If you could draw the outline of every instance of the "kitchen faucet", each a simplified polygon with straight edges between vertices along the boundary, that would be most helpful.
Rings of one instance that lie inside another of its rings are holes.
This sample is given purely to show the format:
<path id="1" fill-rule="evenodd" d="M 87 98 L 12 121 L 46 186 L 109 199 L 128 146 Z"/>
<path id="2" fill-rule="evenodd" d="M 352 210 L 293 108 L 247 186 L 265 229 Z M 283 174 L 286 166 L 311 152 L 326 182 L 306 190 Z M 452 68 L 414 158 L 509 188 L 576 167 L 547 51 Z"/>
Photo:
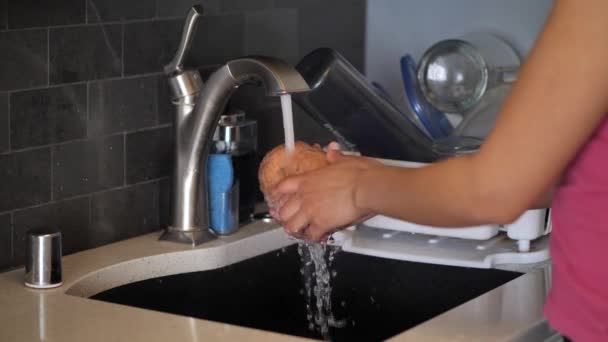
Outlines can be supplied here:
<path id="1" fill-rule="evenodd" d="M 309 91 L 309 86 L 299 73 L 292 67 L 283 61 L 272 57 L 247 57 L 231 60 L 211 74 L 205 84 L 196 69 L 184 69 L 184 63 L 190 49 L 197 24 L 203 14 L 203 8 L 199 5 L 195 5 L 190 10 L 187 16 L 178 49 L 173 59 L 164 69 L 169 80 L 169 84 L 176 109 L 175 124 L 175 149 L 173 175 L 172 212 L 171 222 L 159 239 L 197 245 L 215 238 L 209 227 L 209 214 L 207 172 L 207 161 L 214 131 L 230 97 L 241 84 L 257 82 L 265 87 L 267 95 L 274 96 Z"/>

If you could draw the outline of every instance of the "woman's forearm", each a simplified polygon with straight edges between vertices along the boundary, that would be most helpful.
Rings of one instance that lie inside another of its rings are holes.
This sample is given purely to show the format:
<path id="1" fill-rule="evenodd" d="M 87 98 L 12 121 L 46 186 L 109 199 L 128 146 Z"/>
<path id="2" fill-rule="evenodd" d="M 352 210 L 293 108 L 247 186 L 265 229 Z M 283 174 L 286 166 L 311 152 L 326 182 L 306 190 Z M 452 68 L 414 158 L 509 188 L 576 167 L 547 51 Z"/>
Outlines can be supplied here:
<path id="1" fill-rule="evenodd" d="M 488 216 L 491 212 L 480 207 L 479 197 L 475 192 L 475 173 L 470 157 L 461 157 L 435 164 L 419 169 L 409 169 L 393 167 L 381 167 L 368 170 L 362 175 L 357 187 L 355 203 L 365 210 L 426 225 L 459 227 L 485 223 L 492 220 L 501 220 L 501 218 Z"/>
<path id="2" fill-rule="evenodd" d="M 489 203 L 481 203 L 492 199 L 484 199 L 472 192 L 475 186 L 473 170 L 467 173 L 467 169 L 472 168 L 471 161 L 466 158 L 457 158 L 443 163 L 437 167 L 426 167 L 422 173 L 419 169 L 403 169 L 392 167 L 381 168 L 370 170 L 361 178 L 356 197 L 357 204 L 369 211 L 428 225 L 456 227 L 490 223 L 507 223 L 514 218 L 508 215 L 495 214 L 496 210 L 489 209 Z M 550 207 L 556 186 L 554 186 L 533 202 L 529 209 L 542 209 Z"/>

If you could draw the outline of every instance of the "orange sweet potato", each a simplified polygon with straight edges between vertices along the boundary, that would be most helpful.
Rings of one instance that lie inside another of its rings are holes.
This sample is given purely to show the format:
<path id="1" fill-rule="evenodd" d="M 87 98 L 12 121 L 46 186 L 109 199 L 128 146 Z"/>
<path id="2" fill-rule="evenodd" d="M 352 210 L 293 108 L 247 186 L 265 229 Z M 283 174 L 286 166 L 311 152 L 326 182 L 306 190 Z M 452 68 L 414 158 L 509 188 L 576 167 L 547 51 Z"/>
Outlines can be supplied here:
<path id="1" fill-rule="evenodd" d="M 311 146 L 303 142 L 299 141 L 295 145 L 295 149 L 292 154 L 287 152 L 284 145 L 278 146 L 266 154 L 260 165 L 258 172 L 260 186 L 260 190 L 266 195 L 285 178 L 291 176 L 299 175 L 325 167 L 328 163 L 325 153 L 319 148 Z"/>

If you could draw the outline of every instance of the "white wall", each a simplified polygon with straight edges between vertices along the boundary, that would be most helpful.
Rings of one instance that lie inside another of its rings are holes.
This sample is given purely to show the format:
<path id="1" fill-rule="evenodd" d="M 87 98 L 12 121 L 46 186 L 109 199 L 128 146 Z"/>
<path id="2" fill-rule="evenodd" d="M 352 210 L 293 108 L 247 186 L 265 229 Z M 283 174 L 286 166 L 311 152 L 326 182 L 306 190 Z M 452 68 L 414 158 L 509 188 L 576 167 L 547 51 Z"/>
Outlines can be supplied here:
<path id="1" fill-rule="evenodd" d="M 522 57 L 526 55 L 532 45 L 537 34 L 540 30 L 552 5 L 552 0 L 368 0 L 366 39 L 365 72 L 369 79 L 381 83 L 397 99 L 403 90 L 399 70 L 399 58 L 409 52 L 417 61 L 426 49 L 439 40 L 458 37 L 470 31 L 484 31 L 494 33 L 504 38 L 516 48 Z"/>

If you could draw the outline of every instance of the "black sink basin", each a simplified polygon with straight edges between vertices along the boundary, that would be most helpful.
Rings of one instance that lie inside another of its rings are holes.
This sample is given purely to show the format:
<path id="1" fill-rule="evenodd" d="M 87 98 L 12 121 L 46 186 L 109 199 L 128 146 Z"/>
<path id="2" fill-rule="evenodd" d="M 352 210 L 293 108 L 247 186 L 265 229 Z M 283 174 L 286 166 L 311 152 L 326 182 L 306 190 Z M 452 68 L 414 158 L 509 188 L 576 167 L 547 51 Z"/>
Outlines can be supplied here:
<path id="1" fill-rule="evenodd" d="M 307 301 L 303 293 L 304 283 L 300 272 L 301 262 L 295 245 L 282 250 L 269 253 L 216 270 L 175 275 L 138 282 L 111 289 L 93 296 L 94 299 L 143 308 L 311 338 L 322 339 L 320 333 L 309 330 L 306 307 Z M 335 341 L 380 341 L 395 335 L 478 296 L 515 278 L 521 274 L 506 271 L 473 269 L 406 262 L 340 252 L 336 255 L 331 269 L 338 273 L 332 280 L 332 299 L 334 316 L 347 322 L 345 327 L 330 329 L 331 339 Z"/>

